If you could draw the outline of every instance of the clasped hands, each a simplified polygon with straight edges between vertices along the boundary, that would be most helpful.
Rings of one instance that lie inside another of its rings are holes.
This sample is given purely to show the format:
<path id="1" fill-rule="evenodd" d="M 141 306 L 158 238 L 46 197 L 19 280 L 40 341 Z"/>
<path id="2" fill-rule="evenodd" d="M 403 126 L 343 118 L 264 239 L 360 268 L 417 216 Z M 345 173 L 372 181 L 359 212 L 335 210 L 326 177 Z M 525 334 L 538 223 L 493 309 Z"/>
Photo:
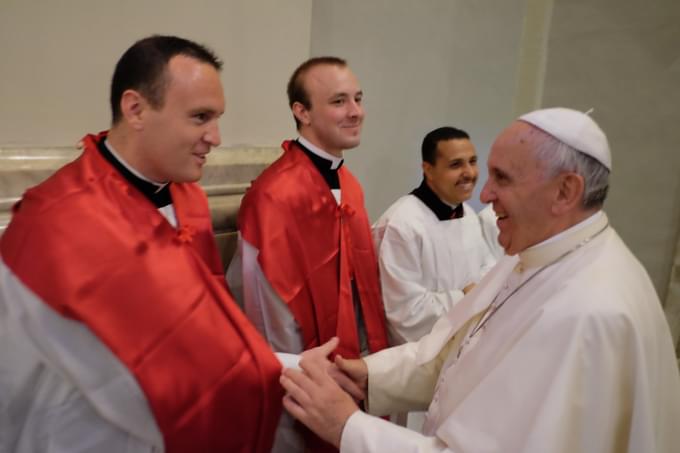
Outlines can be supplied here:
<path id="1" fill-rule="evenodd" d="M 366 364 L 362 359 L 350 360 L 337 355 L 332 363 L 327 357 L 337 347 L 339 340 L 335 337 L 325 344 L 303 352 L 299 364 L 301 371 L 288 368 L 283 370 L 279 381 L 287 392 L 283 400 L 283 405 L 288 412 L 325 440 L 339 448 L 342 431 L 347 420 L 358 409 L 357 402 L 365 399 L 367 391 L 368 371 Z"/>

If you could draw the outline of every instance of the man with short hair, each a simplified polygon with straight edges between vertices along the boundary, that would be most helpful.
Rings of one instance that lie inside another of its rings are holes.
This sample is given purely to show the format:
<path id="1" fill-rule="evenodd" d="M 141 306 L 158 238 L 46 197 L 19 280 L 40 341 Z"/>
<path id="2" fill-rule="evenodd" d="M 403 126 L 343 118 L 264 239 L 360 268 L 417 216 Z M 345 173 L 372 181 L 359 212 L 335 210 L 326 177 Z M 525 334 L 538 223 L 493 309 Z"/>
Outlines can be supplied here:
<path id="1" fill-rule="evenodd" d="M 214 238 L 206 196 L 197 184 L 209 151 L 220 143 L 218 120 L 226 107 L 219 72 L 222 63 L 205 47 L 174 36 L 154 36 L 138 41 L 118 60 L 111 85 L 112 129 L 83 138 L 84 153 L 39 185 L 27 191 L 15 206 L 12 219 L 0 243 L 0 451 L 57 452 L 248 451 L 269 452 L 280 411 L 279 362 L 228 294 Z"/>
<path id="2" fill-rule="evenodd" d="M 227 273 L 229 283 L 236 293 L 242 293 L 245 313 L 276 351 L 298 353 L 324 343 L 335 336 L 339 337 L 338 353 L 354 359 L 363 354 L 380 350 L 387 346 L 387 340 L 377 263 L 360 184 L 343 164 L 343 151 L 359 145 L 364 113 L 362 102 L 363 94 L 357 79 L 344 60 L 334 57 L 317 57 L 306 61 L 295 70 L 288 84 L 289 103 L 299 132 L 299 139 L 283 142 L 284 153 L 254 181 L 241 203 L 238 221 L 240 238 L 237 253 Z M 307 450 L 316 451 L 321 447 L 308 443 Z M 280 450 L 293 450 L 292 446 Z"/>
<path id="3" fill-rule="evenodd" d="M 498 216 L 499 241 L 507 254 L 485 278 L 417 343 L 409 343 L 357 360 L 336 359 L 336 365 L 354 378 L 356 397 L 367 391 L 367 408 L 373 415 L 430 406 L 422 435 L 360 412 L 353 401 L 327 374 L 328 362 L 302 359 L 304 374 L 287 369 L 280 380 L 289 393 L 283 403 L 289 412 L 346 452 L 408 451 L 449 452 L 675 452 L 680 444 L 680 379 L 668 326 L 648 274 L 614 231 L 601 208 L 607 193 L 611 159 L 606 136 L 588 115 L 566 108 L 538 110 L 522 116 L 495 139 L 488 162 L 489 178 L 481 194 L 482 201 L 492 203 Z"/>
<path id="4" fill-rule="evenodd" d="M 392 345 L 419 339 L 430 331 L 435 322 L 461 299 L 495 263 L 483 238 L 479 220 L 473 209 L 465 202 L 472 195 L 478 175 L 476 151 L 467 132 L 451 127 L 440 127 L 428 133 L 424 138 L 421 149 L 423 174 L 423 182 L 408 195 L 400 198 L 387 210 L 373 226 L 373 233 L 377 251 L 386 315 Z"/>

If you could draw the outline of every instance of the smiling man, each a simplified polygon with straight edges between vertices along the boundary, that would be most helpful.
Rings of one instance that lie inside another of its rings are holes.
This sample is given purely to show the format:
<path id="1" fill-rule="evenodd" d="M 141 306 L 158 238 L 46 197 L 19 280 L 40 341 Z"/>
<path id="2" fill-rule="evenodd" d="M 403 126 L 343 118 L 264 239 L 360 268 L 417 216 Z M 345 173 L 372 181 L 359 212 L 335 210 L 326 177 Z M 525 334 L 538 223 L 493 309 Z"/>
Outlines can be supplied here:
<path id="1" fill-rule="evenodd" d="M 382 288 L 391 344 L 398 344 L 419 339 L 430 331 L 435 322 L 464 296 L 495 263 L 482 234 L 479 220 L 473 209 L 464 202 L 471 197 L 478 177 L 477 158 L 475 148 L 466 132 L 452 127 L 442 127 L 429 132 L 423 140 L 421 151 L 424 178 L 420 186 L 394 203 L 373 226 L 373 233 L 378 255 Z"/>
<path id="2" fill-rule="evenodd" d="M 296 69 L 288 84 L 289 103 L 299 134 L 298 139 L 283 142 L 284 154 L 256 179 L 242 201 L 238 220 L 240 238 L 237 252 L 227 274 L 230 286 L 242 301 L 247 315 L 276 351 L 295 353 L 320 345 L 335 336 L 341 341 L 338 350 L 343 356 L 356 358 L 365 353 L 377 351 L 387 346 L 387 336 L 378 276 L 378 268 L 360 184 L 343 164 L 343 151 L 358 146 L 364 117 L 363 94 L 357 79 L 344 60 L 334 57 L 319 57 L 307 61 Z M 304 448 L 293 433 L 280 430 L 274 451 L 290 452 Z M 307 451 L 323 451 L 312 439 L 307 439 Z"/>
<path id="3" fill-rule="evenodd" d="M 197 183 L 209 151 L 220 143 L 218 119 L 224 112 L 225 102 L 219 74 L 221 63 L 207 48 L 176 36 L 154 36 L 137 41 L 117 62 L 111 85 L 112 129 L 83 138 L 84 153 L 41 184 L 27 191 L 15 206 L 12 219 L 0 243 L 0 451 L 73 453 L 80 452 L 120 453 L 249 451 L 269 453 L 280 411 L 279 364 L 266 343 L 239 310 L 227 291 L 215 242 L 206 197 Z"/>
<path id="4" fill-rule="evenodd" d="M 507 253 L 483 280 L 419 341 L 391 348 L 358 360 L 335 359 L 337 366 L 353 377 L 360 390 L 353 389 L 355 397 L 367 393 L 367 409 L 376 416 L 420 407 L 429 409 L 422 435 L 361 412 L 351 398 L 327 374 L 328 363 L 320 360 L 301 360 L 303 373 L 287 369 L 280 380 L 289 393 L 283 403 L 292 414 L 345 452 L 449 452 L 454 453 L 509 452 L 598 453 L 675 452 L 680 444 L 680 379 L 671 335 L 658 298 L 646 272 L 619 237 L 602 209 L 608 189 L 611 158 L 607 137 L 589 115 L 562 107 L 531 112 L 518 118 L 494 141 L 488 162 L 489 178 L 482 192 L 482 201 L 491 202 L 499 217 L 500 241 Z"/>

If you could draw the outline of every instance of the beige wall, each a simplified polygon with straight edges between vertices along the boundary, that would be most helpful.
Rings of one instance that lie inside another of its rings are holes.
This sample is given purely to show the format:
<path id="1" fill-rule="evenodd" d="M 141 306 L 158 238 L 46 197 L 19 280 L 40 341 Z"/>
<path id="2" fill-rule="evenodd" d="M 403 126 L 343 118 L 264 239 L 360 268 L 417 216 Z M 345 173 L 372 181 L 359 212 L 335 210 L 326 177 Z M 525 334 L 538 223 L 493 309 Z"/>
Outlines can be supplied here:
<path id="1" fill-rule="evenodd" d="M 423 135 L 432 128 L 448 123 L 470 131 L 484 166 L 493 137 L 518 114 L 540 106 L 561 105 L 584 110 L 595 107 L 594 116 L 610 137 L 614 162 L 611 196 L 606 208 L 615 227 L 648 270 L 663 301 L 666 293 L 680 211 L 680 126 L 680 2 L 669 0 L 650 2 L 642 0 L 549 0 L 408 1 L 316 0 L 312 9 L 312 54 L 334 53 L 347 58 L 362 82 L 366 95 L 367 118 L 361 147 L 346 154 L 349 165 L 364 184 L 369 212 L 373 220 L 395 199 L 419 182 L 418 151 Z M 478 190 L 486 177 L 483 171 Z"/>
<path id="2" fill-rule="evenodd" d="M 396 199 L 420 183 L 420 145 L 425 134 L 436 127 L 451 125 L 464 129 L 470 133 L 481 157 L 482 179 L 486 173 L 485 162 L 489 147 L 496 133 L 512 119 L 519 66 L 520 44 L 523 30 L 524 0 L 477 0 L 473 2 L 431 0 L 419 2 L 404 0 L 343 0 L 316 0 L 313 5 L 312 26 L 312 55 L 335 54 L 346 58 L 358 76 L 364 90 L 367 115 L 361 147 L 346 153 L 348 164 L 364 185 L 369 214 L 374 220 Z"/>
<path id="3" fill-rule="evenodd" d="M 282 138 L 293 133 L 294 127 L 288 112 L 285 91 L 286 80 L 296 65 L 308 56 L 312 0 L 215 0 L 177 1 L 122 0 L 113 2 L 97 0 L 71 0 L 60 2 L 33 0 L 0 0 L 0 146 L 67 146 L 73 144 L 86 133 L 106 129 L 109 123 L 108 94 L 110 79 L 116 60 L 135 40 L 154 33 L 175 34 L 207 44 L 226 62 L 223 78 L 228 103 L 227 112 L 221 122 L 223 145 L 247 144 L 265 146 L 278 145 Z"/>
<path id="4" fill-rule="evenodd" d="M 613 186 L 607 209 L 615 226 L 649 271 L 663 300 L 665 296 L 680 216 L 680 126 L 680 3 L 675 0 L 598 0 L 482 0 L 468 1 L 432 0 L 417 2 L 410 0 L 286 0 L 122 1 L 114 2 L 75 0 L 56 2 L 32 0 L 0 0 L 0 147 L 70 146 L 85 133 L 108 127 L 108 85 L 115 60 L 134 40 L 152 33 L 178 34 L 210 45 L 225 60 L 224 83 L 229 106 L 222 123 L 223 145 L 275 146 L 295 133 L 285 97 L 285 83 L 294 67 L 310 55 L 335 54 L 348 58 L 366 92 L 367 118 L 362 146 L 347 153 L 348 164 L 364 184 L 369 212 L 373 220 L 395 199 L 420 182 L 419 145 L 425 132 L 447 123 L 470 131 L 481 158 L 482 169 L 493 137 L 518 113 L 540 105 L 562 105 L 584 109 L 595 107 L 595 117 L 609 134 L 614 154 Z"/>
<path id="5" fill-rule="evenodd" d="M 584 110 L 595 107 L 593 115 L 607 133 L 612 150 L 613 166 L 610 196 L 605 207 L 614 226 L 649 272 L 662 300 L 666 294 L 680 218 L 680 25 L 680 3 L 676 0 L 598 0 L 554 0 L 543 100 L 544 106 L 565 105 Z"/>

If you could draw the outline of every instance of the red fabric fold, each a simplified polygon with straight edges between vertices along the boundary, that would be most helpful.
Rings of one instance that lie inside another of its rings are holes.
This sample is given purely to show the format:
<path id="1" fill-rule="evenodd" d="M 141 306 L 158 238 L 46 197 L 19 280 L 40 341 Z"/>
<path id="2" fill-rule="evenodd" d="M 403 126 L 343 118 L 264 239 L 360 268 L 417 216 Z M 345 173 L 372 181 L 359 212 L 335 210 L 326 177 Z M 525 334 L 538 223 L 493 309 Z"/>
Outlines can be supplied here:
<path id="1" fill-rule="evenodd" d="M 205 451 L 210 452 L 269 452 L 281 408 L 282 390 L 278 383 L 280 365 L 264 341 L 233 302 L 224 282 L 221 262 L 216 247 L 206 198 L 198 184 L 171 184 L 172 198 L 180 228 L 174 229 L 147 199 L 124 179 L 98 152 L 96 143 L 105 137 L 105 133 L 84 138 L 85 151 L 77 160 L 64 167 L 43 183 L 27 192 L 15 210 L 12 221 L 0 242 L 1 257 L 19 279 L 48 305 L 63 315 L 84 323 L 109 347 L 136 378 L 146 397 L 162 433 L 167 452 Z"/>
<path id="2" fill-rule="evenodd" d="M 341 339 L 337 352 L 348 358 L 359 357 L 359 343 L 352 297 L 352 279 L 356 283 L 368 337 L 369 349 L 374 352 L 387 347 L 385 318 L 379 284 L 377 263 L 360 184 L 344 166 L 338 170 L 342 199 L 339 206 L 326 183 L 311 161 L 294 142 L 283 142 L 284 154 L 261 174 L 244 196 L 239 214 L 239 226 L 243 238 L 259 250 L 258 260 L 263 272 L 274 289 L 289 307 L 302 331 L 304 349 L 313 348 L 337 335 Z"/>

